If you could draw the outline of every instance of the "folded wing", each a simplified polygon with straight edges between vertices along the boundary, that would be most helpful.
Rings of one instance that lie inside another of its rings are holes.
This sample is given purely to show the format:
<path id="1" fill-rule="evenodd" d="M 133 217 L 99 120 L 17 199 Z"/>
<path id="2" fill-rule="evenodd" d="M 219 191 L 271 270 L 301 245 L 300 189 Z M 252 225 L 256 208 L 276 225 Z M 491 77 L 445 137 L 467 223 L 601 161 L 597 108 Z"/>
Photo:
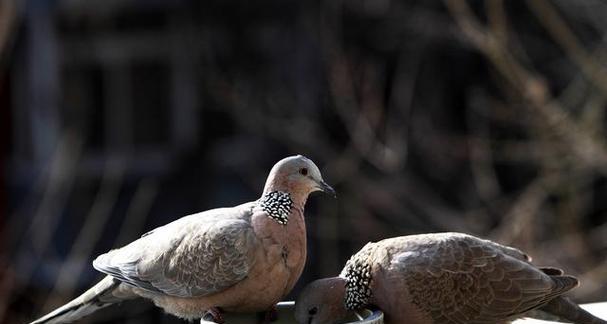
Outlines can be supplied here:
<path id="1" fill-rule="evenodd" d="M 545 304 L 555 297 L 575 287 L 578 283 L 575 278 L 563 275 L 558 271 L 543 271 L 530 264 L 525 256 L 520 256 L 513 250 L 504 250 L 502 246 L 489 244 L 485 241 L 468 236 L 458 236 L 422 246 L 417 253 L 406 252 L 394 254 L 391 266 L 400 268 L 400 273 L 405 276 L 413 303 L 430 314 L 436 323 L 496 323 L 498 319 L 514 317 Z"/>
<path id="2" fill-rule="evenodd" d="M 230 209 L 222 209 L 186 217 L 162 227 L 158 228 L 126 246 L 99 256 L 92 264 L 95 268 L 128 284 L 148 291 L 180 297 L 193 297 L 204 296 L 219 292 L 243 280 L 248 274 L 255 261 L 256 238 L 247 217 L 242 217 L 242 212 L 237 210 L 233 214 Z"/>

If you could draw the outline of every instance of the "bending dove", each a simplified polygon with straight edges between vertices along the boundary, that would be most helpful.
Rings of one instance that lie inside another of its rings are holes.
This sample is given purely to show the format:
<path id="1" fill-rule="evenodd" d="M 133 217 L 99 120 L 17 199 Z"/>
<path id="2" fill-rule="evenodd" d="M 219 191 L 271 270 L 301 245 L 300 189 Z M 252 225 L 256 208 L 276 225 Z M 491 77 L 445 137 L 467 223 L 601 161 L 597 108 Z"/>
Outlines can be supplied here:
<path id="1" fill-rule="evenodd" d="M 336 323 L 347 317 L 349 313 L 365 306 L 376 306 L 384 312 L 386 323 L 428 324 L 493 324 L 507 323 L 531 310 L 538 309 L 574 323 L 587 324 L 607 324 L 604 320 L 595 317 L 562 295 L 578 285 L 578 280 L 571 276 L 563 275 L 563 271 L 555 268 L 538 268 L 530 263 L 531 259 L 519 250 L 461 233 L 437 233 L 396 237 L 365 245 L 360 251 L 351 257 L 338 277 L 322 279 L 310 283 L 299 296 L 296 303 L 296 318 L 299 324 Z"/>

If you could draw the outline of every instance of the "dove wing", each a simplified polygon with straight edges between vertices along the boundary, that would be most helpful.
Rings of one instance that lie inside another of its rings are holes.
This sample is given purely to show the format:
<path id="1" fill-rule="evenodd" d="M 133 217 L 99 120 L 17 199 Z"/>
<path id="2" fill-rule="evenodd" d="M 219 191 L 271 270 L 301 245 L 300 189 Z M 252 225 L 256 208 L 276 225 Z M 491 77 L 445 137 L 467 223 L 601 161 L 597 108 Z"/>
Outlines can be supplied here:
<path id="1" fill-rule="evenodd" d="M 517 253 L 515 249 L 505 249 L 501 245 L 464 235 L 457 236 L 421 244 L 410 250 L 394 254 L 391 260 L 391 266 L 399 269 L 398 273 L 405 276 L 407 286 L 413 303 L 431 315 L 435 323 L 496 323 L 498 319 L 510 318 L 524 313 L 529 310 L 543 305 L 555 297 L 576 286 L 577 282 L 576 278 L 559 275 L 551 276 L 527 262 L 526 257 Z"/>
<path id="2" fill-rule="evenodd" d="M 96 269 L 133 286 L 150 291 L 180 297 L 193 297 L 204 296 L 219 292 L 243 280 L 248 274 L 255 261 L 256 238 L 250 223 L 251 208 L 240 207 L 217 209 L 185 217 L 148 233 L 125 247 L 111 251 L 98 257 L 92 264 Z"/>

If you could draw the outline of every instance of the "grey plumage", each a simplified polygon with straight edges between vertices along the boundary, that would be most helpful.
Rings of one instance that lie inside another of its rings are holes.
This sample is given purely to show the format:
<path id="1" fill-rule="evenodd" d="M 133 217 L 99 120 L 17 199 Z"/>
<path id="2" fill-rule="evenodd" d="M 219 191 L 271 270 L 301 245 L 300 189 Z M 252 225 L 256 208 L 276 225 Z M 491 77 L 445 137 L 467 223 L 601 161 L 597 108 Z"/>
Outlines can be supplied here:
<path id="1" fill-rule="evenodd" d="M 79 297 L 33 323 L 37 324 L 71 322 L 102 308 L 131 298 L 142 297 L 149 299 L 168 313 L 187 319 L 202 318 L 205 314 L 221 320 L 221 310 L 239 312 L 266 311 L 290 292 L 302 272 L 306 257 L 306 237 L 303 211 L 308 195 L 315 191 L 324 191 L 334 195 L 333 189 L 323 181 L 319 170 L 311 160 L 299 155 L 286 158 L 278 162 L 269 173 L 262 196 L 258 200 L 229 208 L 219 208 L 187 216 L 151 231 L 129 244 L 99 256 L 93 262 L 94 268 L 108 275 L 104 280 Z"/>
<path id="2" fill-rule="evenodd" d="M 96 258 L 93 262 L 94 269 L 112 276 L 133 287 L 177 297 L 197 297 L 209 295 L 233 285 L 246 277 L 254 261 L 254 254 L 256 241 L 254 232 L 249 220 L 256 204 L 249 203 L 232 208 L 222 208 L 188 216 L 150 232 L 138 240 L 122 248 L 111 251 Z"/>
<path id="3" fill-rule="evenodd" d="M 429 324 L 501 324 L 522 316 L 532 309 L 540 309 L 576 323 L 591 324 L 607 324 L 607 322 L 597 318 L 584 311 L 580 307 L 561 296 L 578 285 L 578 279 L 563 274 L 560 269 L 535 267 L 527 255 L 516 249 L 461 233 L 438 233 L 397 237 L 367 244 L 347 262 L 339 277 L 317 280 L 305 288 L 298 298 L 296 306 L 296 317 L 301 324 L 330 323 L 345 316 L 351 310 L 368 305 L 375 305 L 384 311 L 386 323 Z"/>

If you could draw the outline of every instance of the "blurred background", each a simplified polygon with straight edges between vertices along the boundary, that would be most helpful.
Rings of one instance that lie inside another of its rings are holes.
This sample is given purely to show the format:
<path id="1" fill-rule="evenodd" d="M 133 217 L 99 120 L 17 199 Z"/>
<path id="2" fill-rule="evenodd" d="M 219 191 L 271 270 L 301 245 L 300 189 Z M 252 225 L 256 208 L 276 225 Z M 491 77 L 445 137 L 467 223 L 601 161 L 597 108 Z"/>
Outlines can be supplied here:
<path id="1" fill-rule="evenodd" d="M 229 206 L 259 198 L 269 168 L 284 156 L 301 153 L 313 159 L 339 194 L 338 201 L 313 194 L 306 208 L 310 256 L 305 272 L 290 298 L 309 280 L 337 274 L 348 257 L 370 240 L 422 232 L 459 231 L 478 235 L 527 250 L 538 265 L 555 265 L 580 278 L 582 285 L 571 294 L 579 302 L 607 300 L 607 0 L 516 1 L 293 0 L 239 1 L 235 0 L 0 0 L 0 323 L 25 323 L 70 300 L 102 277 L 90 265 L 95 256 L 134 240 L 147 231 L 185 215 L 220 206 Z M 85 319 L 82 323 L 181 323 L 143 301 L 114 306 Z"/>

